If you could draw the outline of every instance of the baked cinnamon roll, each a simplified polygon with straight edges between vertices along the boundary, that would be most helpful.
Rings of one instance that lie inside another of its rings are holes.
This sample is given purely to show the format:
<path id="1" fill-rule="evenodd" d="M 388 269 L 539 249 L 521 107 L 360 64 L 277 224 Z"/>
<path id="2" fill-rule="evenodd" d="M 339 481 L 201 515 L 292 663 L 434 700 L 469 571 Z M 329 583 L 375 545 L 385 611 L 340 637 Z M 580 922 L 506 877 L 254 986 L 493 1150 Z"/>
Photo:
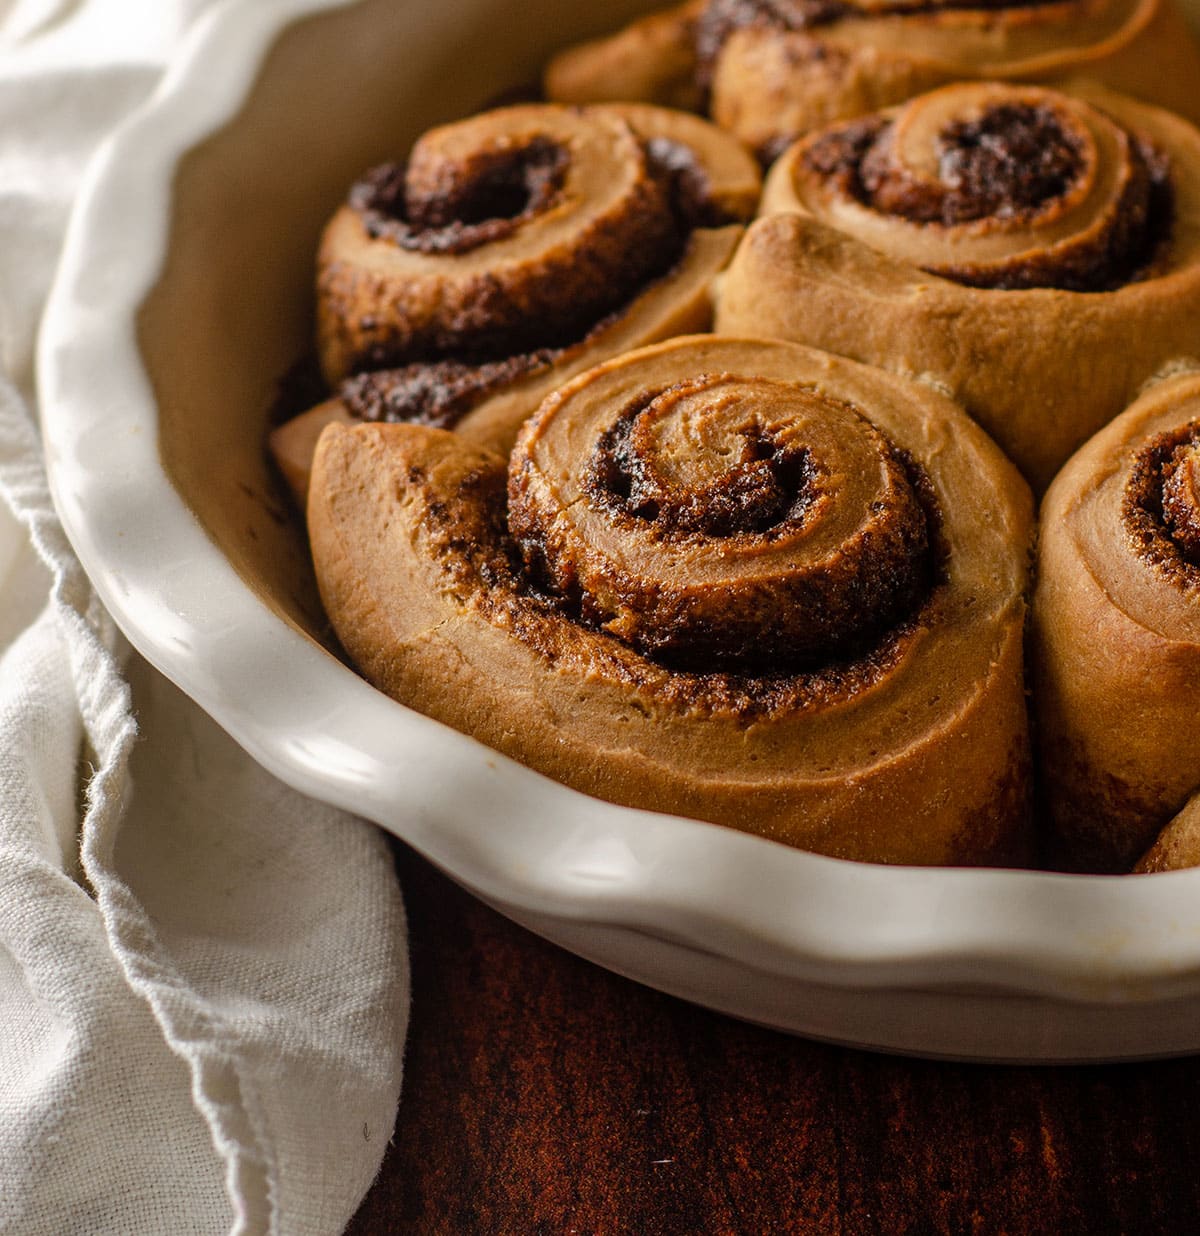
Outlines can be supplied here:
<path id="1" fill-rule="evenodd" d="M 326 609 L 348 653 L 367 678 L 389 694 L 582 791 L 621 803 L 728 825 L 822 853 L 892 863 L 1013 863 L 1030 858 L 1028 755 L 1022 662 L 1023 598 L 1033 521 L 1028 489 L 986 436 L 941 395 L 874 370 L 788 343 L 707 337 L 672 340 L 609 361 L 575 378 L 541 405 L 507 458 L 445 430 L 408 424 L 329 427 L 318 446 L 307 513 L 313 556 Z"/>
<path id="2" fill-rule="evenodd" d="M 315 440 L 329 420 L 412 420 L 461 430 L 482 443 L 508 449 L 520 422 L 556 384 L 608 355 L 677 333 L 706 329 L 711 322 L 710 281 L 726 262 L 757 202 L 761 182 L 753 159 L 735 140 L 693 115 L 640 105 L 572 109 L 548 105 L 526 105 L 493 111 L 429 132 L 415 146 L 406 164 L 377 167 L 356 184 L 325 230 L 317 265 L 318 346 L 321 368 L 334 398 L 273 435 L 272 448 L 292 486 L 302 496 Z"/>
<path id="3" fill-rule="evenodd" d="M 577 103 L 623 98 L 709 108 L 711 117 L 770 160 L 796 138 L 830 123 L 882 109 L 949 82 L 974 79 L 1057 84 L 1086 79 L 1170 109 L 1200 124 L 1200 48 L 1170 0 L 727 0 L 686 4 L 642 20 L 616 35 L 568 50 L 550 63 L 545 79 L 548 98 Z"/>
<path id="4" fill-rule="evenodd" d="M 1059 862 L 1071 868 L 1126 872 L 1174 816 L 1180 818 L 1146 869 L 1176 864 L 1189 832 L 1194 848 L 1200 792 L 1200 402 L 1200 370 L 1159 381 L 1075 455 L 1054 482 L 1044 500 L 1033 616 L 1035 692 L 1045 790 Z"/>
<path id="5" fill-rule="evenodd" d="M 1139 860 L 1133 869 L 1136 874 L 1144 874 L 1200 867 L 1200 790 L 1179 814 L 1166 826 L 1150 848 Z"/>
<path id="6" fill-rule="evenodd" d="M 752 227 L 724 279 L 717 329 L 734 334 L 752 332 L 793 339 L 927 380 L 949 391 L 1010 455 L 1038 490 L 1043 488 L 1072 451 L 1127 405 L 1147 378 L 1178 357 L 1200 354 L 1200 132 L 1175 116 L 1105 92 L 1079 98 L 1037 87 L 973 83 L 943 87 L 895 109 L 815 133 L 789 150 L 773 168 L 763 195 L 763 218 Z"/>

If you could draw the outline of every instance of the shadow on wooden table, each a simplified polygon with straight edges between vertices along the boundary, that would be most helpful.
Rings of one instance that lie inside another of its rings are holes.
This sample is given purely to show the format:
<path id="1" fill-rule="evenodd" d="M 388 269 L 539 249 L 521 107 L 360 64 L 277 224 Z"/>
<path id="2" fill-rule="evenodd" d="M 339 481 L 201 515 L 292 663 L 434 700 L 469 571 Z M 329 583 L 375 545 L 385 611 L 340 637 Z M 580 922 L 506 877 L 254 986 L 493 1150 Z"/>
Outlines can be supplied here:
<path id="1" fill-rule="evenodd" d="M 354 1236 L 399 1233 L 501 1236 L 704 1236 L 731 1233 L 1020 1233 L 1183 1232 L 1200 1227 L 1200 1059 L 1130 1066 L 1018 1068 L 928 1063 L 821 1045 L 745 1025 L 621 979 L 533 936 L 475 901 L 400 844 L 396 859 L 411 918 L 413 1013 L 399 1117 L 380 1175 L 348 1231 Z"/>

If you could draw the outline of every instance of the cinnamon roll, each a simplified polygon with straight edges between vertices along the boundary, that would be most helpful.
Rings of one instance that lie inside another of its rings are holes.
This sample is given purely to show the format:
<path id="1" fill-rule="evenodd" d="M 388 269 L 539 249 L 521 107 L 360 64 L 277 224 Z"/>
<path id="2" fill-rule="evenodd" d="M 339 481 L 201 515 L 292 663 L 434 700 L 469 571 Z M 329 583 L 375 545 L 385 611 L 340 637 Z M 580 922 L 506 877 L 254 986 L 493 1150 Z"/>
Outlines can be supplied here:
<path id="1" fill-rule="evenodd" d="M 668 341 L 602 363 L 560 388 L 525 424 L 509 458 L 441 429 L 407 423 L 328 427 L 318 447 L 308 508 L 310 539 L 323 600 L 339 637 L 362 673 L 385 692 L 578 789 L 620 803 L 716 822 L 830 855 L 893 863 L 1010 863 L 1029 858 L 1028 758 L 1022 658 L 1023 599 L 1033 519 L 1028 488 L 981 431 L 937 393 L 835 357 L 786 343 L 699 336 Z"/>
<path id="2" fill-rule="evenodd" d="M 974 79 L 1057 84 L 1086 79 L 1170 109 L 1200 124 L 1200 48 L 1171 0 L 731 0 L 707 0 L 654 15 L 609 38 L 570 49 L 551 62 L 545 77 L 548 98 L 577 103 L 623 98 L 708 106 L 711 117 L 770 160 L 793 140 L 829 123 L 879 110 L 949 82 Z M 686 87 L 689 52 L 692 82 Z"/>
<path id="3" fill-rule="evenodd" d="M 696 20 L 706 9 L 706 0 L 690 0 L 682 5 L 654 13 L 635 21 L 616 33 L 573 46 L 553 57 L 545 69 L 543 86 L 546 97 L 557 102 L 576 105 L 603 102 L 635 101 L 691 110 L 701 110 L 705 100 L 698 73 L 696 38 Z"/>
<path id="4" fill-rule="evenodd" d="M 942 88 L 895 109 L 812 134 L 779 159 L 764 190 L 763 217 L 749 231 L 724 280 L 717 329 L 734 334 L 752 332 L 793 339 L 934 382 L 951 393 L 988 431 L 1040 490 L 1072 451 L 1129 403 L 1142 383 L 1176 357 L 1200 354 L 1200 132 L 1175 116 L 1108 93 L 1093 93 L 1086 99 L 1036 87 L 971 82 Z"/>
<path id="5" fill-rule="evenodd" d="M 1147 852 L 1141 857 L 1133 869 L 1135 873 L 1146 874 L 1191 868 L 1200 866 L 1200 791 L 1187 805 L 1164 829 Z"/>
<path id="6" fill-rule="evenodd" d="M 272 448 L 289 483 L 302 496 L 315 439 L 329 420 L 411 420 L 459 429 L 481 443 L 508 449 L 520 422 L 554 386 L 607 355 L 681 332 L 706 329 L 711 322 L 710 281 L 726 262 L 757 202 L 761 182 L 755 162 L 735 140 L 696 117 L 655 107 L 632 105 L 572 109 L 550 105 L 525 105 L 492 111 L 427 133 L 416 143 L 406 165 L 388 164 L 366 173 L 326 228 L 317 263 L 318 350 L 322 371 L 334 397 L 273 435 Z"/>
<path id="7" fill-rule="evenodd" d="M 1200 822 L 1187 802 L 1200 794 L 1200 560 L 1200 370 L 1160 380 L 1075 455 L 1054 482 L 1044 500 L 1033 618 L 1035 690 L 1045 791 L 1060 863 L 1071 868 L 1126 872 L 1173 817 L 1180 816 L 1177 835 Z M 1165 837 L 1163 851 L 1176 843 Z"/>

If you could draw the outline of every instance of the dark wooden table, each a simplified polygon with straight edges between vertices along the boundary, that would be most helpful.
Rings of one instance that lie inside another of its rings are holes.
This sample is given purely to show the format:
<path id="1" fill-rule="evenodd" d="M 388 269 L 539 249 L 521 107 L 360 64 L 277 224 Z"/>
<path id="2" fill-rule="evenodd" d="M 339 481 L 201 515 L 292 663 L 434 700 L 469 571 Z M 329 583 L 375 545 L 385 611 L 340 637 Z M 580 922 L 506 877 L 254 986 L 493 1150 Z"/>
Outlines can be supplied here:
<path id="1" fill-rule="evenodd" d="M 1200 1230 L 1200 1059 L 1141 1065 L 1051 1069 L 956 1065 L 899 1059 L 812 1043 L 738 1023 L 618 978 L 539 939 L 482 906 L 400 845 L 396 855 L 411 919 L 413 1007 L 400 1116 L 379 1177 L 348 1231 L 357 1236 L 385 1233 L 528 1236 L 703 1236 L 710 1233 L 1188 1233 Z"/>

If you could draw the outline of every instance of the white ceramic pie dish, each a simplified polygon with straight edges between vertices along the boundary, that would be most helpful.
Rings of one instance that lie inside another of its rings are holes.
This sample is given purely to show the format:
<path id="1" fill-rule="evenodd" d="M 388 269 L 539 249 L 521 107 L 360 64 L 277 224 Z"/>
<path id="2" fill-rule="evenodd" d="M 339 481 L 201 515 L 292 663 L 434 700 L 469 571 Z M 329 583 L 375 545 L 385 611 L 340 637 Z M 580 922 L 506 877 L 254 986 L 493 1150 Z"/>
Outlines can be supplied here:
<path id="1" fill-rule="evenodd" d="M 376 820 L 516 921 L 619 972 L 716 1009 L 816 1037 L 931 1056 L 1050 1061 L 1132 1058 L 1200 1051 L 1200 871 L 1143 877 L 1071 877 L 1028 872 L 887 868 L 828 860 L 721 828 L 612 806 L 572 792 L 377 694 L 308 635 L 319 620 L 304 579 L 305 552 L 262 457 L 262 434 L 275 381 L 308 342 L 312 256 L 319 228 L 359 169 L 401 149 L 431 122 L 465 114 L 507 86 L 532 79 L 549 49 L 615 24 L 647 4 L 577 6 L 545 0 L 468 0 L 433 8 L 381 0 L 245 0 L 216 6 L 152 102 L 121 130 L 90 171 L 44 323 L 38 365 L 54 496 L 70 536 L 104 600 L 135 646 L 204 707 L 261 763 L 298 789 Z"/>

